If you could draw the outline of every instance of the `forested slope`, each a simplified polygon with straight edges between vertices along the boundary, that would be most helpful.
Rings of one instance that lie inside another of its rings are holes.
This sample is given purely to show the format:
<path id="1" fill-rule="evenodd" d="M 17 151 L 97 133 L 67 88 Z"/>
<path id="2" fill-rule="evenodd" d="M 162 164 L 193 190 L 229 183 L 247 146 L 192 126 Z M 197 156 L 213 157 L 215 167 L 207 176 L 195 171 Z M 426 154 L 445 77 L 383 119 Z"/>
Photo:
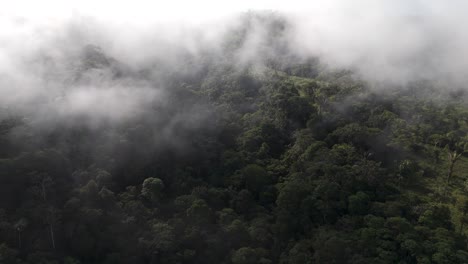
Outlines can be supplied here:
<path id="1" fill-rule="evenodd" d="M 78 118 L 57 121 L 32 119 L 11 109 L 2 109 L 0 128 L 0 263 L 7 263 L 292 263 L 468 263 L 467 232 L 468 226 L 468 138 L 468 110 L 465 92 L 419 80 L 403 86 L 370 83 L 360 79 L 351 71 L 333 68 L 318 59 L 303 60 L 294 56 L 276 57 L 265 54 L 265 64 L 232 64 L 233 51 L 240 44 L 231 39 L 222 58 L 206 56 L 197 71 L 178 70 L 167 73 L 156 64 L 143 71 L 133 71 L 95 47 L 86 47 L 79 72 L 72 77 L 73 82 L 87 82 L 91 75 L 104 73 L 111 79 L 140 80 L 156 84 L 154 72 L 163 71 L 157 83 L 165 86 L 163 100 L 153 103 L 136 117 L 116 123 L 102 121 L 90 124 Z M 187 58 L 184 68 L 201 61 Z M 242 29 L 235 38 L 242 42 Z M 275 24 L 272 29 L 283 28 Z"/>

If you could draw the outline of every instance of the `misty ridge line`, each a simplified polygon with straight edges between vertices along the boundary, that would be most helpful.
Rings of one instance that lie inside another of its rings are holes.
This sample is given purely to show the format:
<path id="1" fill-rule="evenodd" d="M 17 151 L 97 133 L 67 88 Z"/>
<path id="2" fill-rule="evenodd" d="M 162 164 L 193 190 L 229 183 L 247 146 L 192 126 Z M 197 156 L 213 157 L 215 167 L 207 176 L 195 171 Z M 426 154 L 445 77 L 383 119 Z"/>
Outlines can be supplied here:
<path id="1" fill-rule="evenodd" d="M 332 67 L 351 69 L 359 77 L 380 87 L 397 85 L 404 86 L 413 81 L 424 80 L 432 81 L 447 89 L 466 89 L 466 63 L 468 36 L 448 20 L 444 20 L 439 17 L 385 16 L 374 14 L 360 18 L 355 15 L 310 16 L 269 12 L 250 12 L 227 18 L 221 23 L 191 26 L 181 23 L 153 25 L 144 27 L 121 27 L 117 24 L 107 24 L 85 16 L 50 27 L 30 24 L 26 21 L 10 21 L 10 30 L 0 36 L 2 44 L 0 48 L 0 106 L 38 118 L 42 121 L 75 117 L 89 118 L 93 124 L 108 120 L 115 122 L 129 119 L 143 113 L 147 107 L 164 102 L 166 94 L 165 90 L 173 77 L 196 75 L 209 65 L 221 62 L 234 65 L 240 70 L 250 66 L 259 69 L 272 66 L 271 61 L 278 63 L 297 63 L 319 57 L 320 61 Z"/>

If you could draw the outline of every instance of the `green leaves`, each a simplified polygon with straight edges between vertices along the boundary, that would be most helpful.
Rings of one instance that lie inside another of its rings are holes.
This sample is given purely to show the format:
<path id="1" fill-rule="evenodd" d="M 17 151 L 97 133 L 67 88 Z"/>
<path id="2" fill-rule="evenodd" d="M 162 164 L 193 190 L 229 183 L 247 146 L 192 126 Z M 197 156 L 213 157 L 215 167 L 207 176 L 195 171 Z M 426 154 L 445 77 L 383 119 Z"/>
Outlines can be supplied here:
<path id="1" fill-rule="evenodd" d="M 161 198 L 163 194 L 162 192 L 164 188 L 164 184 L 161 179 L 152 177 L 150 177 L 145 179 L 142 185 L 141 194 L 141 195 L 147 199 L 152 202 L 158 202 L 160 198 Z"/>
<path id="2" fill-rule="evenodd" d="M 348 210 L 349 210 L 351 214 L 363 215 L 367 213 L 369 208 L 370 198 L 368 195 L 363 192 L 360 191 L 355 194 L 348 197 Z"/>

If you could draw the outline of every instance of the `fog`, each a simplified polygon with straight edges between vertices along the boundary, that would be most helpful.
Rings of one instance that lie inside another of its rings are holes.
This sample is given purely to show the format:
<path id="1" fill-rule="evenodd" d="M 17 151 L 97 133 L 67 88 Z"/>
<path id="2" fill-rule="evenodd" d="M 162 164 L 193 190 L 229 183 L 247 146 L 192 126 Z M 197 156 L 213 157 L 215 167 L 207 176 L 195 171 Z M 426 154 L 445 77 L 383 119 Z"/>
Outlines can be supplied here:
<path id="1" fill-rule="evenodd" d="M 360 0 L 351 2 L 338 0 L 309 2 L 305 1 L 238 1 L 227 3 L 208 0 L 198 1 L 56 1 L 18 1 L 6 3 L 0 14 L 0 106 L 8 111 L 22 113 L 43 121 L 77 116 L 88 117 L 91 124 L 109 120 L 113 122 L 125 121 L 141 114 L 148 105 L 164 101 L 166 85 L 163 79 L 169 74 L 196 71 L 205 56 L 216 56 L 220 59 L 232 59 L 235 65 L 264 64 L 265 50 L 280 42 L 283 48 L 268 50 L 270 57 L 280 57 L 287 53 L 302 59 L 319 57 L 323 63 L 335 67 L 352 69 L 357 75 L 370 82 L 399 85 L 422 79 L 437 82 L 441 89 L 465 88 L 468 59 L 468 33 L 465 29 L 466 17 L 463 12 L 468 4 L 461 1 L 380 1 Z M 287 27 L 280 35 L 269 39 L 266 24 L 259 20 L 253 20 L 240 49 L 232 57 L 226 57 L 224 47 L 232 32 L 244 23 L 245 13 L 266 11 L 285 20 Z"/>

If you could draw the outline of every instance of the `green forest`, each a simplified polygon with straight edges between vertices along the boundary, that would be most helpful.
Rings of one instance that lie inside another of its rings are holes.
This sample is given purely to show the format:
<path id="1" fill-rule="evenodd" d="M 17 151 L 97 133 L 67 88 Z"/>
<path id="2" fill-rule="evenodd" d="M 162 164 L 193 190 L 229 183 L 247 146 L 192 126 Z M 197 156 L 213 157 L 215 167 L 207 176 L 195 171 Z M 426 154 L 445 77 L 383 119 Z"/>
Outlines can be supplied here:
<path id="1" fill-rule="evenodd" d="M 135 117 L 121 122 L 101 122 L 92 125 L 78 118 L 43 122 L 9 108 L 0 108 L 0 263 L 10 264 L 177 263 L 273 264 L 352 263 L 468 263 L 468 95 L 463 91 L 426 80 L 416 80 L 403 85 L 371 82 L 359 77 L 352 69 L 337 68 L 318 58 L 303 58 L 286 52 L 279 37 L 285 29 L 283 21 L 268 22 L 267 42 L 256 60 L 238 64 L 235 59 L 248 31 L 249 22 L 231 32 L 218 56 L 203 53 L 196 56 L 184 55 L 180 66 L 169 68 L 160 61 L 138 70 L 131 70 L 100 48 L 92 45 L 84 47 L 78 62 L 81 67 L 72 75 L 75 81 L 82 81 L 87 72 L 98 69 L 110 72 L 112 79 L 142 80 L 164 86 L 164 101 L 153 103 Z"/>

